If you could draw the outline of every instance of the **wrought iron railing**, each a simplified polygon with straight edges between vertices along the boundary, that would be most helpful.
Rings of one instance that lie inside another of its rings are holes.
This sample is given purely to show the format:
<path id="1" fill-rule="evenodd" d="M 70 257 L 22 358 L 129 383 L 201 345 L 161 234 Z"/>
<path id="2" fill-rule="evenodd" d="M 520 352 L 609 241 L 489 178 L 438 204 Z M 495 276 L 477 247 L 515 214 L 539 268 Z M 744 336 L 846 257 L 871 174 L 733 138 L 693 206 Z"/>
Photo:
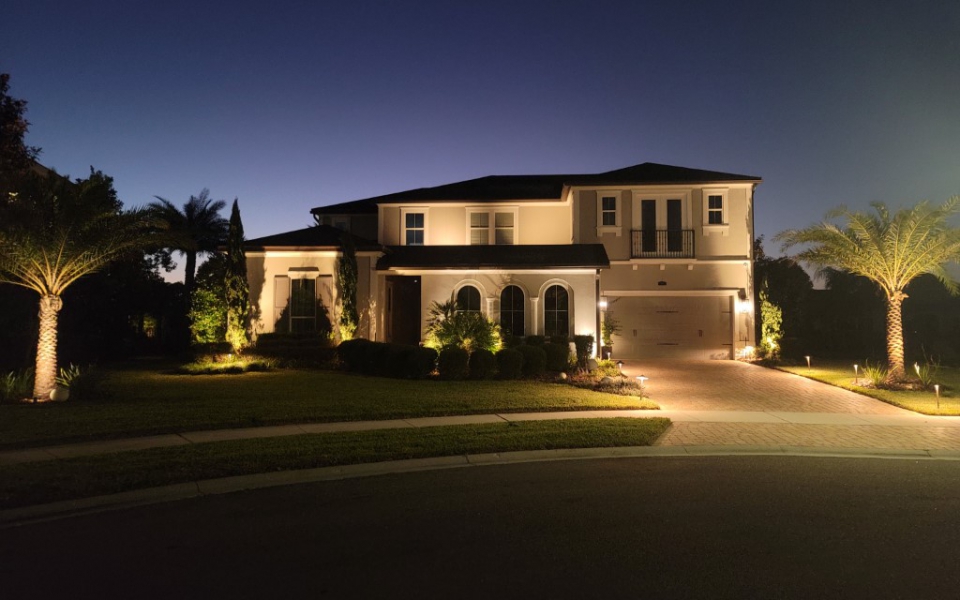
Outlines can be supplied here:
<path id="1" fill-rule="evenodd" d="M 631 230 L 631 258 L 691 258 L 695 257 L 694 238 L 694 230 L 683 229 L 669 230 L 656 230 Z"/>

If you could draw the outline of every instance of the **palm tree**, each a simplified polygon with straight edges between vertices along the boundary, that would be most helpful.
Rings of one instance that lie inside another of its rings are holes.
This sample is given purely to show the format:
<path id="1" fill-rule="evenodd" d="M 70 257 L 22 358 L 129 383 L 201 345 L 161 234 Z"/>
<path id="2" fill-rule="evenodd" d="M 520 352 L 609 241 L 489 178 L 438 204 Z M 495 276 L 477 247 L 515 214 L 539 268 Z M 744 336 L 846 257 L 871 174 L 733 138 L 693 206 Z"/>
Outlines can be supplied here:
<path id="1" fill-rule="evenodd" d="M 844 227 L 826 221 L 803 229 L 793 229 L 782 232 L 777 237 L 785 249 L 800 244 L 809 246 L 797 255 L 798 259 L 823 271 L 826 267 L 834 267 L 868 278 L 879 286 L 885 294 L 887 305 L 887 354 L 889 377 L 895 381 L 904 377 L 904 348 L 901 309 L 906 287 L 912 280 L 923 274 L 932 274 L 954 293 L 958 290 L 957 283 L 950 278 L 944 267 L 948 262 L 960 260 L 960 229 L 950 224 L 949 219 L 960 212 L 960 196 L 953 196 L 937 208 L 922 202 L 911 208 L 904 208 L 892 214 L 883 203 L 872 203 L 875 213 L 851 212 L 843 206 L 828 213 L 828 219 L 841 217 L 847 221 Z"/>
<path id="2" fill-rule="evenodd" d="M 91 169 L 91 177 L 73 183 L 55 173 L 45 177 L 33 176 L 24 181 L 19 192 L 0 199 L 0 282 L 23 286 L 40 294 L 39 333 L 33 396 L 39 400 L 48 399 L 56 384 L 57 368 L 57 323 L 64 290 L 80 278 L 96 271 L 119 257 L 147 246 L 150 226 L 144 211 L 123 212 L 112 186 L 112 178 Z"/>
<path id="3" fill-rule="evenodd" d="M 163 223 L 167 236 L 167 247 L 180 252 L 186 256 L 184 285 L 189 293 L 194 287 L 198 255 L 211 254 L 216 251 L 217 247 L 225 243 L 228 229 L 228 221 L 218 214 L 227 204 L 222 200 L 210 200 L 208 189 L 203 189 L 198 196 L 191 196 L 183 206 L 182 212 L 176 205 L 161 197 L 156 196 L 158 202 L 149 203 L 148 208 L 158 220 Z"/>

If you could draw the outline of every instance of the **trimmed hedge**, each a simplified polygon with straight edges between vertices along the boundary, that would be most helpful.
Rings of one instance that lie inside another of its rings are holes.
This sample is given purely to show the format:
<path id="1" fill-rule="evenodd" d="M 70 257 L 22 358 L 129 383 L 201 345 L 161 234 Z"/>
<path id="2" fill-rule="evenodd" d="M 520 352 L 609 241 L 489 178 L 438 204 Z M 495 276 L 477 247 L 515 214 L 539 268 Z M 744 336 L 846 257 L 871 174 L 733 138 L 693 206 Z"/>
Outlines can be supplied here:
<path id="1" fill-rule="evenodd" d="M 523 375 L 527 377 L 536 377 L 542 375 L 546 368 L 546 351 L 541 347 L 529 345 L 525 345 L 515 349 L 523 355 L 522 370 Z"/>
<path id="2" fill-rule="evenodd" d="M 497 360 L 494 354 L 488 350 L 484 349 L 478 349 L 471 354 L 469 360 L 469 373 L 471 379 L 490 379 L 496 374 Z"/>
<path id="3" fill-rule="evenodd" d="M 532 346 L 541 347 L 546 343 L 546 337 L 539 335 L 533 335 L 524 337 L 524 344 L 528 346 Z"/>
<path id="4" fill-rule="evenodd" d="M 438 353 L 435 349 L 427 347 L 413 347 L 413 352 L 408 359 L 407 368 L 408 376 L 417 379 L 424 379 L 431 375 L 436 369 L 438 360 Z"/>
<path id="5" fill-rule="evenodd" d="M 569 368 L 570 359 L 570 350 L 568 344 L 564 344 L 552 342 L 544 345 L 546 371 L 564 371 Z"/>
<path id="6" fill-rule="evenodd" d="M 259 335 L 252 350 L 257 355 L 278 360 L 284 363 L 292 363 L 318 366 L 331 363 L 337 355 L 337 351 L 331 344 L 329 338 L 314 332 L 312 333 L 267 333 Z"/>
<path id="7" fill-rule="evenodd" d="M 442 349 L 439 355 L 437 367 L 440 379 L 445 380 L 458 380 L 465 379 L 469 373 L 469 354 L 467 350 L 452 346 Z"/>
<path id="8" fill-rule="evenodd" d="M 582 369 L 587 369 L 587 363 L 593 352 L 594 340 L 593 335 L 575 335 L 573 339 L 576 349 L 577 366 Z"/>
<path id="9" fill-rule="evenodd" d="M 524 358 L 523 354 L 517 349 L 511 348 L 504 348 L 496 354 L 498 369 L 500 378 L 505 379 L 518 379 L 521 377 Z"/>

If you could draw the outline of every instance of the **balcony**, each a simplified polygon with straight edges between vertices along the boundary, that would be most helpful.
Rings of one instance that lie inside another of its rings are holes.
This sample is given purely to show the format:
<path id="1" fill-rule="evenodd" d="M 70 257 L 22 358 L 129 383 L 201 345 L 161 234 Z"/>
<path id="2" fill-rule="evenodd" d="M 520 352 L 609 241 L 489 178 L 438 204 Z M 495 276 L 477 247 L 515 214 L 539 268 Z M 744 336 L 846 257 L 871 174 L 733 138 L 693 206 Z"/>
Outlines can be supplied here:
<path id="1" fill-rule="evenodd" d="M 682 229 L 659 230 L 631 230 L 631 258 L 694 258 L 695 254 L 694 241 L 694 230 Z"/>

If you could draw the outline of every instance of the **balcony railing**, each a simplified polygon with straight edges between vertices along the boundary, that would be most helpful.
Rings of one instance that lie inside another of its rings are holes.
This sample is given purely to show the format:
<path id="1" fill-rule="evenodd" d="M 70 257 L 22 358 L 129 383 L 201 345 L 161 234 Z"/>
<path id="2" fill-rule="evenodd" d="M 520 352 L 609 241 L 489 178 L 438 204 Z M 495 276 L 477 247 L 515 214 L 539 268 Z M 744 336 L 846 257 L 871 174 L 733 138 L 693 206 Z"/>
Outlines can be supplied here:
<path id="1" fill-rule="evenodd" d="M 695 257 L 694 238 L 694 230 L 656 230 L 631 230 L 631 258 L 691 258 Z"/>

